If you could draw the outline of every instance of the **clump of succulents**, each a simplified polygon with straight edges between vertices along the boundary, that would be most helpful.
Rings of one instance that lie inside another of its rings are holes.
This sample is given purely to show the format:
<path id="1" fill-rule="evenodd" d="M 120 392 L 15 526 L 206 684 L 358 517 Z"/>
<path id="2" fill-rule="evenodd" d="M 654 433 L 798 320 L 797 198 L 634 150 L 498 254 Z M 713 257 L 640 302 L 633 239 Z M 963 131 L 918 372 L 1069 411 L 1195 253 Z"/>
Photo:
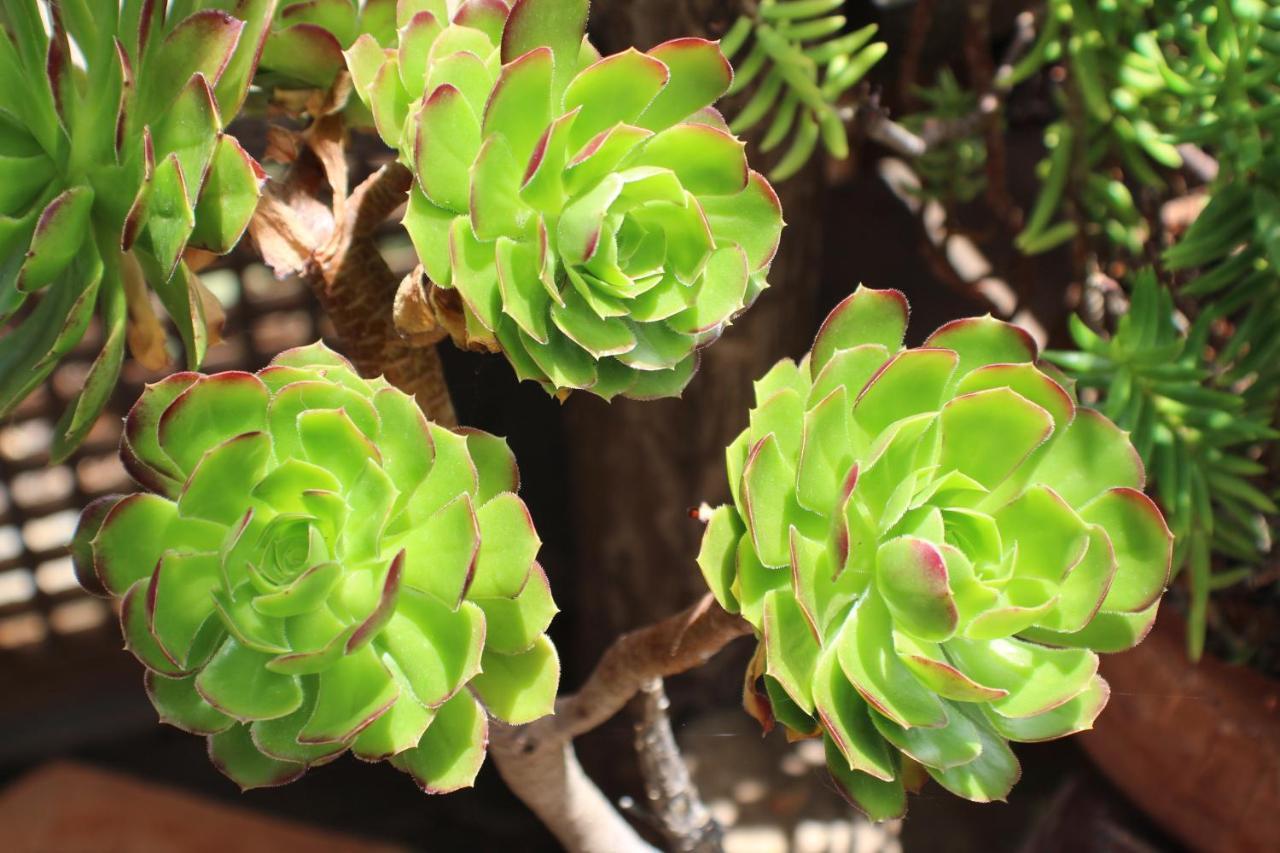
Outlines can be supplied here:
<path id="1" fill-rule="evenodd" d="M 164 336 L 150 304 L 150 286 L 175 321 L 192 367 L 199 365 L 208 341 L 205 301 L 211 299 L 182 260 L 188 246 L 220 254 L 234 247 L 254 210 L 263 176 L 256 162 L 222 129 L 244 99 L 274 0 L 242 0 L 233 4 L 237 17 L 208 3 L 184 4 L 197 10 L 185 17 L 170 17 L 163 2 L 42 3 L 14 0 L 0 8 L 0 251 L 0 324 L 13 317 L 35 293 L 38 301 L 14 331 L 0 339 L 0 417 L 8 413 L 55 368 L 62 356 L 81 340 L 95 312 L 102 318 L 103 347 L 79 394 L 58 425 L 53 454 L 63 456 L 75 447 L 92 426 L 116 381 L 127 344 L 144 363 L 157 368 L 166 363 Z"/>
<path id="2" fill-rule="evenodd" d="M 698 561 L 718 601 L 754 625 L 761 643 L 748 679 L 748 707 L 772 716 L 796 736 L 823 736 L 832 775 L 851 800 L 877 819 L 902 814 L 906 793 L 930 776 L 961 797 L 978 801 L 1003 799 L 1020 773 L 1007 741 L 1043 741 L 1089 728 L 1109 696 L 1095 652 L 1126 649 L 1141 639 L 1153 621 L 1170 569 L 1171 537 L 1160 512 L 1143 493 L 1144 469 L 1126 434 L 1094 410 L 1080 406 L 1049 368 L 1036 365 L 1036 346 L 1023 331 L 987 316 L 941 326 L 920 348 L 902 348 L 908 308 L 900 292 L 859 289 L 828 316 L 809 354 L 798 364 L 785 359 L 758 382 L 749 426 L 726 451 L 733 503 L 713 511 Z"/>
<path id="3" fill-rule="evenodd" d="M 742 147 L 710 105 L 728 89 L 733 73 L 714 42 L 680 38 L 643 53 L 631 50 L 602 59 L 584 39 L 587 3 L 558 0 L 518 0 L 510 10 L 499 0 L 471 0 L 458 6 L 435 1 L 402 5 L 398 46 L 384 48 L 370 35 L 362 35 L 346 53 L 355 88 L 369 107 L 379 133 L 416 175 L 404 221 L 427 276 L 443 323 L 452 315 L 442 301 L 460 296 L 462 318 L 450 330 L 462 343 L 504 352 L 520 377 L 537 381 L 556 394 L 584 388 L 607 399 L 619 394 L 642 398 L 676 395 L 687 385 L 697 365 L 697 349 L 713 340 L 760 293 L 782 229 L 780 205 L 767 180 L 749 168 Z"/>
<path id="4" fill-rule="evenodd" d="M 364 760 L 389 760 L 432 793 L 470 785 L 485 756 L 488 714 L 517 725 L 550 712 L 558 680 L 558 657 L 544 632 L 556 610 L 544 573 L 534 559 L 540 543 L 518 489 L 518 467 L 504 440 L 476 430 L 450 431 L 427 422 L 411 398 L 380 379 L 362 380 L 345 360 L 319 344 L 285 352 L 259 373 L 175 374 L 147 388 L 126 419 L 121 458 L 145 492 L 101 499 L 85 509 L 71 549 L 84 586 L 119 599 L 126 646 L 145 664 L 147 690 L 163 721 L 207 737 L 212 761 L 243 788 L 281 784 L 349 750 Z"/>

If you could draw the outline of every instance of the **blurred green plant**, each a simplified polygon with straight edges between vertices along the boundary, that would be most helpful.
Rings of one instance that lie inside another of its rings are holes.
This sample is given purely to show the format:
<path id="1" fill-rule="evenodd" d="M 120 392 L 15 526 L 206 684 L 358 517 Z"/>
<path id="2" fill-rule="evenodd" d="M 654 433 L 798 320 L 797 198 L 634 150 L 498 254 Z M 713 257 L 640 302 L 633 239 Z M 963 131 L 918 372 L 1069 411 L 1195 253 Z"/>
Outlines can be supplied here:
<path id="1" fill-rule="evenodd" d="M 719 44 L 729 59 L 741 54 L 728 95 L 743 92 L 755 82 L 757 86 L 729 123 L 734 133 L 744 133 L 766 119 L 770 121 L 759 146 L 764 153 L 775 149 L 790 137 L 791 143 L 769 173 L 770 180 L 783 181 L 798 171 L 809 161 L 820 139 L 829 154 L 839 160 L 848 157 L 849 149 L 846 125 L 836 106 L 841 96 L 860 81 L 888 51 L 886 43 L 871 41 L 877 30 L 875 23 L 845 34 L 846 18 L 838 13 L 844 0 L 762 0 L 732 25 Z"/>
<path id="2" fill-rule="evenodd" d="M 1054 93 L 1064 119 L 1049 125 L 1044 136 L 1048 155 L 1038 169 L 1043 184 L 1017 245 L 1029 254 L 1044 252 L 1068 241 L 1083 227 L 1089 240 L 1103 249 L 1110 245 L 1136 258 L 1159 229 L 1146 222 L 1133 201 L 1138 188 L 1168 196 L 1170 171 L 1184 166 L 1178 143 L 1192 143 L 1210 150 L 1226 170 L 1238 177 L 1260 167 L 1280 117 L 1280 9 L 1258 0 L 1115 0 L 1103 4 L 1081 0 L 1050 0 L 1036 44 L 1001 82 L 1006 85 L 1018 84 L 1048 65 L 1061 65 L 1066 78 Z M 1080 206 L 1075 216 L 1063 215 L 1063 203 L 1070 199 Z"/>
<path id="3" fill-rule="evenodd" d="M 914 160 L 913 167 L 922 182 L 917 194 L 921 199 L 935 200 L 947 207 L 972 200 L 982 193 L 986 185 L 985 165 L 987 158 L 986 144 L 980 124 L 975 123 L 965 132 L 930 145 L 924 154 Z M 951 69 L 942 69 L 933 87 L 919 87 L 914 91 L 923 106 L 903 119 L 903 125 L 919 135 L 931 124 L 940 123 L 952 124 L 968 119 L 977 112 L 978 96 L 960 85 Z"/>

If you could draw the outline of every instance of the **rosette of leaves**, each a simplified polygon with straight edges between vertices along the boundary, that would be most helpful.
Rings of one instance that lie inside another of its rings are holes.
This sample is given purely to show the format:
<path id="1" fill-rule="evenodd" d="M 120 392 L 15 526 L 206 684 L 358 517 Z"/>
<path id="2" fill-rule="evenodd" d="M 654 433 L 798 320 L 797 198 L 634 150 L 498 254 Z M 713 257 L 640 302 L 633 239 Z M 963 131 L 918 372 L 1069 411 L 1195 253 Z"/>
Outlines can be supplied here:
<path id="1" fill-rule="evenodd" d="M 920 348 L 902 348 L 908 308 L 900 292 L 859 289 L 827 317 L 809 354 L 798 364 L 784 359 L 759 381 L 748 427 L 726 450 L 732 502 L 713 511 L 698 561 L 717 600 L 755 626 L 761 644 L 748 675 L 747 705 L 763 721 L 776 718 L 795 736 L 823 736 L 831 775 L 852 801 L 878 820 L 903 813 L 906 793 L 929 776 L 954 793 L 976 802 L 1003 799 L 1020 774 L 1008 741 L 1043 741 L 1089 728 L 1109 696 L 1095 652 L 1125 649 L 1139 641 L 1153 621 L 1169 570 L 1171 536 L 1157 507 L 1142 493 L 1143 465 L 1123 432 L 1098 412 L 1078 406 L 1069 390 L 1036 364 L 1036 347 L 1024 331 L 986 316 L 941 326 Z"/>
<path id="2" fill-rule="evenodd" d="M 163 721 L 208 738 L 210 756 L 219 769 L 245 788 L 285 783 L 347 751 L 369 761 L 388 759 L 432 793 L 470 785 L 484 759 L 488 715 L 518 724 L 550 712 L 560 671 L 556 652 L 544 632 L 556 610 L 543 571 L 534 560 L 540 541 L 517 493 L 518 471 L 505 441 L 475 429 L 452 432 L 426 421 L 412 399 L 380 379 L 366 381 L 342 358 L 320 344 L 285 352 L 259 373 L 175 374 L 147 388 L 126 419 L 121 459 L 147 491 L 95 501 L 83 514 L 71 549 L 83 585 L 120 600 L 125 644 L 146 667 L 146 689 Z"/>
<path id="3" fill-rule="evenodd" d="M 1079 352 L 1048 352 L 1047 357 L 1071 373 L 1081 386 L 1098 392 L 1101 410 L 1127 431 L 1152 474 L 1155 488 L 1176 536 L 1175 570 L 1188 572 L 1188 653 L 1198 660 L 1205 643 L 1207 602 L 1211 592 L 1244 579 L 1272 547 L 1271 522 L 1280 510 L 1255 479 L 1268 472 L 1256 450 L 1279 435 L 1271 424 L 1280 387 L 1275 365 L 1280 354 L 1280 315 L 1274 305 L 1263 306 L 1216 351 L 1214 360 L 1206 357 L 1209 328 L 1222 317 L 1207 306 L 1188 331 L 1179 331 L 1172 297 L 1149 268 L 1136 277 L 1128 310 L 1117 322 L 1114 333 L 1104 337 L 1073 316 L 1070 330 Z M 1214 570 L 1211 554 L 1219 555 L 1244 569 Z M 1183 290 L 1197 290 L 1198 279 Z"/>
<path id="4" fill-rule="evenodd" d="M 203 3 L 168 4 L 134 1 L 39 4 L 34 0 L 13 0 L 0 9 L 0 205 L 0 324 L 27 308 L 0 342 L 0 417 L 9 412 L 55 368 L 61 357 L 80 341 L 95 313 L 102 319 L 102 348 L 80 391 L 57 425 L 53 453 L 61 458 L 74 449 L 93 424 L 116 381 L 126 347 L 151 368 L 166 364 L 164 335 L 151 306 L 151 288 L 179 328 L 189 366 L 199 365 L 207 345 L 206 304 L 212 320 L 221 317 L 216 303 L 181 259 L 189 247 L 220 254 L 236 244 L 256 205 L 263 173 L 235 139 L 221 131 L 244 99 L 273 0 L 242 0 L 234 5 L 237 17 Z"/>
<path id="5" fill-rule="evenodd" d="M 791 143 L 768 174 L 774 181 L 786 180 L 806 164 L 820 139 L 830 156 L 844 160 L 849 152 L 846 128 L 836 108 L 839 97 L 860 81 L 887 52 L 887 43 L 870 41 L 879 28 L 874 23 L 845 34 L 846 18 L 838 13 L 844 0 L 762 0 L 751 15 L 740 16 L 720 42 L 726 57 L 737 56 L 749 40 L 753 43 L 738 62 L 730 95 L 745 91 L 753 83 L 759 83 L 730 123 L 734 132 L 744 132 L 769 117 L 769 124 L 761 140 L 761 151 L 769 152 L 790 138 Z"/>
<path id="6" fill-rule="evenodd" d="M 678 395 L 694 374 L 700 347 L 709 343 L 762 291 L 782 226 L 780 206 L 769 183 L 748 166 L 742 146 L 710 106 L 729 86 L 732 71 L 714 43 L 698 39 L 671 40 L 645 53 L 631 50 L 601 59 L 584 39 L 586 2 L 518 0 L 508 13 L 502 2 L 470 0 L 446 18 L 443 2 L 431 2 L 402 24 L 398 49 L 381 50 L 371 37 L 361 36 L 346 54 L 357 90 L 370 108 L 380 134 L 415 174 L 404 222 L 432 287 L 431 298 L 443 323 L 450 323 L 446 302 L 461 303 L 462 321 L 449 328 L 457 341 L 504 352 L 521 378 L 536 380 L 558 396 L 582 388 L 607 399 L 619 394 L 641 398 Z"/>

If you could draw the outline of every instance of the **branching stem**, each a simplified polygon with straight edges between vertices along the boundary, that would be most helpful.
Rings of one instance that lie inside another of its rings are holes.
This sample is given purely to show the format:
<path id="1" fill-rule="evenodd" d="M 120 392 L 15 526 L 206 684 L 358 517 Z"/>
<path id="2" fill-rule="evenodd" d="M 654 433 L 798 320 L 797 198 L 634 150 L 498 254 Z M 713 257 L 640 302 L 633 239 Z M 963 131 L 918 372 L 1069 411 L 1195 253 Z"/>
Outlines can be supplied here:
<path id="1" fill-rule="evenodd" d="M 376 230 L 405 200 L 413 175 L 398 162 L 384 166 L 347 194 L 345 167 L 341 169 L 341 134 L 335 138 L 307 137 L 308 148 L 291 167 L 285 180 L 267 186 L 249 229 L 264 259 L 281 276 L 295 272 L 303 277 L 336 327 L 347 355 L 365 376 L 384 375 L 391 383 L 415 397 L 428 418 L 444 426 L 457 426 L 456 415 L 445 382 L 442 364 L 434 343 L 406 340 L 396 328 L 393 312 L 398 281 L 379 252 L 375 238 Z M 329 205 L 319 200 L 327 188 L 332 200 Z"/>
<path id="2" fill-rule="evenodd" d="M 752 632 L 748 622 L 721 609 L 708 594 L 695 605 L 658 623 L 621 635 L 608 649 L 579 691 L 557 700 L 556 713 L 520 727 L 496 725 L 491 732 L 490 753 L 505 781 L 570 851 L 638 851 L 650 849 L 584 773 L 573 750 L 572 740 L 606 722 L 625 706 L 647 683 L 700 666 L 734 639 Z"/>

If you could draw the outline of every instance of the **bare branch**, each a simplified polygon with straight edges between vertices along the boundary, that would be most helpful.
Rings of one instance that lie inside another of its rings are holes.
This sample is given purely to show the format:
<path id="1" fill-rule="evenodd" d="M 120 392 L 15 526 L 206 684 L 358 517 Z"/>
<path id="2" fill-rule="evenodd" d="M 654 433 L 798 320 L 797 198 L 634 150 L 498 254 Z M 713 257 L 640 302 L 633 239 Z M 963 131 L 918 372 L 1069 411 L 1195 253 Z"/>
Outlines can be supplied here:
<path id="1" fill-rule="evenodd" d="M 1005 140 L 1000 118 L 1005 91 L 999 87 L 999 76 L 993 66 L 989 51 L 991 38 L 990 19 L 993 0 L 975 0 L 969 4 L 969 13 L 965 30 L 965 53 L 971 84 L 983 93 L 979 98 L 977 113 L 981 116 L 981 125 L 985 132 L 987 149 L 986 168 L 987 179 L 985 196 L 995 215 L 1013 232 L 1020 228 L 1022 216 L 1008 189 L 1006 161 Z M 1024 12 L 1019 18 L 1022 31 L 1030 33 L 1034 19 Z M 1019 44 L 1030 45 L 1030 38 L 1022 39 L 1015 37 L 1012 47 Z M 1014 61 L 1012 53 L 1005 58 L 1004 66 L 1011 66 Z"/>
<path id="2" fill-rule="evenodd" d="M 978 130 L 996 124 L 1004 98 L 1011 88 L 1009 81 L 1012 68 L 1034 42 L 1036 33 L 1036 15 L 1030 11 L 1021 12 L 1015 20 L 1015 30 L 998 69 L 992 70 L 984 52 L 989 40 L 989 0 L 983 0 L 970 6 L 970 33 L 966 35 L 966 47 L 971 67 L 976 63 L 977 84 L 982 90 L 976 109 L 968 115 L 956 119 L 926 121 L 918 135 L 890 118 L 874 95 L 865 96 L 857 106 L 847 109 L 842 115 L 848 125 L 857 118 L 865 135 L 901 156 L 915 158 L 946 142 L 969 135 Z M 903 69 L 912 68 L 918 60 L 904 56 Z M 916 5 L 917 15 L 927 6 L 923 2 Z M 918 22 L 913 18 L 913 37 Z M 912 99 L 903 96 L 904 104 Z"/>
<path id="3" fill-rule="evenodd" d="M 878 98 L 869 97 L 860 106 L 846 108 L 842 115 L 847 125 L 860 115 L 861 128 L 863 133 L 867 138 L 877 142 L 898 155 L 911 159 L 919 158 L 926 153 L 931 145 L 930 141 L 889 118 L 887 111 L 879 103 Z"/>
<path id="4" fill-rule="evenodd" d="M 694 785 L 675 739 L 668 714 L 669 703 L 660 678 L 645 683 L 636 699 L 639 708 L 635 742 L 650 811 L 672 850 L 682 853 L 720 853 L 723 849 L 723 829 L 707 810 Z"/>
<path id="5" fill-rule="evenodd" d="M 899 75 L 899 102 L 908 109 L 914 106 L 916 101 L 915 88 L 918 82 L 920 61 L 931 22 L 936 12 L 936 0 L 918 0 L 912 12 L 907 36 L 901 56 L 901 63 Z"/>
<path id="6" fill-rule="evenodd" d="M 429 418 L 445 426 L 456 426 L 456 415 L 444 381 L 443 367 L 433 342 L 445 334 L 405 339 L 394 322 L 398 281 L 380 254 L 374 237 L 377 229 L 405 200 L 413 178 L 408 169 L 396 162 L 381 168 L 348 194 L 343 144 L 344 133 L 336 116 L 326 116 L 293 142 L 307 147 L 275 146 L 280 152 L 292 151 L 294 158 L 286 179 L 268 184 L 249 229 L 264 259 L 279 275 L 302 274 L 335 326 L 348 356 L 365 376 L 384 375 L 392 384 L 413 395 Z M 332 206 L 319 200 L 326 188 L 332 196 Z"/>
<path id="7" fill-rule="evenodd" d="M 882 158 L 877 165 L 878 174 L 893 194 L 921 223 L 925 256 L 940 280 L 953 290 L 969 298 L 982 301 L 1000 318 L 1014 318 L 1018 305 L 1017 297 L 1007 282 L 996 275 L 994 267 L 976 243 L 967 236 L 949 231 L 945 227 L 946 214 L 939 202 L 922 199 L 920 180 L 907 162 L 896 158 Z"/>
<path id="8" fill-rule="evenodd" d="M 1182 143 L 1177 146 L 1178 153 L 1182 156 L 1186 170 L 1197 179 L 1206 184 L 1211 183 L 1217 178 L 1219 171 L 1219 165 L 1216 159 L 1199 147 L 1190 143 Z"/>
<path id="9" fill-rule="evenodd" d="M 580 690 L 557 701 L 556 726 L 564 736 L 571 738 L 592 730 L 615 715 L 648 680 L 680 673 L 701 665 L 735 638 L 751 633 L 751 626 L 739 616 L 726 613 L 709 594 L 695 605 L 661 622 L 623 635 L 612 644 Z"/>
<path id="10" fill-rule="evenodd" d="M 681 853 L 720 853 L 724 848 L 724 831 L 704 805 L 692 780 L 671 728 L 671 719 L 666 712 L 671 705 L 662 686 L 662 679 L 654 679 L 641 686 L 636 702 L 640 707 L 640 720 L 636 722 L 636 753 L 640 760 L 640 774 L 644 779 L 650 807 L 671 848 Z"/>
<path id="11" fill-rule="evenodd" d="M 569 739 L 557 737 L 541 740 L 530 738 L 527 726 L 513 727 L 494 721 L 490 725 L 489 753 L 506 784 L 571 853 L 597 853 L 604 850 L 613 853 L 655 853 L 655 848 L 645 842 L 618 812 L 582 769 Z"/>
<path id="12" fill-rule="evenodd" d="M 495 725 L 491 731 L 490 752 L 504 780 L 570 851 L 638 851 L 651 849 L 615 810 L 582 771 L 572 747 L 572 739 L 602 724 L 616 714 L 646 683 L 699 666 L 733 640 L 752 631 L 748 622 L 725 611 L 708 595 L 693 606 L 658 623 L 623 635 L 610 646 L 580 690 L 557 701 L 556 713 L 520 727 Z"/>
<path id="13" fill-rule="evenodd" d="M 404 200 L 413 179 L 409 170 L 397 162 L 382 167 L 354 190 L 343 206 L 341 218 L 327 244 L 314 253 L 315 269 L 308 279 L 345 342 L 349 355 L 363 373 L 383 374 L 392 384 L 413 395 L 429 418 L 445 426 L 456 426 L 456 414 L 444 380 L 443 367 L 435 346 L 424 347 L 403 338 L 394 322 L 395 298 L 399 282 L 387 265 L 374 241 L 374 232 Z"/>

